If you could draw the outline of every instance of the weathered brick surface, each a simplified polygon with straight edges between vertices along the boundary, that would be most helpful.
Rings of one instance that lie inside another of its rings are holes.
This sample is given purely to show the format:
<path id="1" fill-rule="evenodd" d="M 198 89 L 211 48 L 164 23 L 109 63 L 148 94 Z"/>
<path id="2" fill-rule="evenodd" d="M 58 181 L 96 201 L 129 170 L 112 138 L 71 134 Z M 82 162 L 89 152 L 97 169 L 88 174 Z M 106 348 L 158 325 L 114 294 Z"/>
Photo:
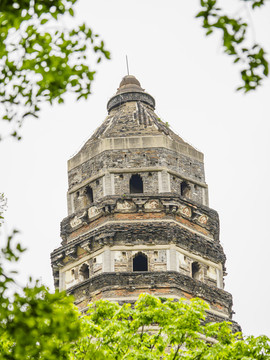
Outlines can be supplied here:
<path id="1" fill-rule="evenodd" d="M 77 185 L 91 177 L 99 174 L 102 169 L 118 169 L 157 167 L 166 167 L 180 174 L 179 175 L 187 176 L 196 181 L 204 182 L 204 168 L 203 163 L 184 155 L 177 154 L 171 150 L 163 148 L 147 148 L 145 149 L 117 150 L 105 151 L 86 161 L 82 165 L 70 170 L 68 174 L 69 182 L 69 187 L 71 190 L 74 185 Z"/>
<path id="2" fill-rule="evenodd" d="M 138 173 L 141 177 L 143 181 L 143 193 L 146 195 L 153 195 L 158 193 L 158 176 L 157 172 L 138 172 Z M 119 195 L 124 197 L 129 195 L 130 193 L 130 189 L 129 184 L 132 173 L 127 173 L 129 174 L 114 174 L 115 194 Z"/>

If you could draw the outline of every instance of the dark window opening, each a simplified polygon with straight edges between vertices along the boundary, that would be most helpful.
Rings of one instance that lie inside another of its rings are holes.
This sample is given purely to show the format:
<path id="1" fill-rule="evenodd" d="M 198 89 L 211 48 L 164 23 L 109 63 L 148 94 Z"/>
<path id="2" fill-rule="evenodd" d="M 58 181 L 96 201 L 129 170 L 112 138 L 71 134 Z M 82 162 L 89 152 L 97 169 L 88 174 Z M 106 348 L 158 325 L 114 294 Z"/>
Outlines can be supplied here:
<path id="1" fill-rule="evenodd" d="M 83 264 L 81 267 L 79 272 L 81 276 L 83 279 L 84 280 L 88 279 L 89 277 L 89 266 L 87 264 Z"/>
<path id="2" fill-rule="evenodd" d="M 91 187 L 89 186 L 88 185 L 85 189 L 85 192 L 88 204 L 92 204 L 94 200 L 93 193 L 93 191 Z"/>
<path id="3" fill-rule="evenodd" d="M 144 254 L 140 252 L 141 253 L 136 254 L 134 258 L 133 259 L 133 271 L 148 271 L 148 263 L 147 256 Z"/>
<path id="4" fill-rule="evenodd" d="M 192 278 L 197 279 L 195 280 L 199 280 L 200 270 L 200 266 L 198 262 L 193 262 L 192 265 Z"/>
<path id="5" fill-rule="evenodd" d="M 181 196 L 188 197 L 190 196 L 190 185 L 186 182 L 185 181 L 181 183 Z"/>
<path id="6" fill-rule="evenodd" d="M 143 193 L 143 181 L 140 175 L 136 174 L 137 175 L 132 175 L 130 179 L 130 193 Z"/>

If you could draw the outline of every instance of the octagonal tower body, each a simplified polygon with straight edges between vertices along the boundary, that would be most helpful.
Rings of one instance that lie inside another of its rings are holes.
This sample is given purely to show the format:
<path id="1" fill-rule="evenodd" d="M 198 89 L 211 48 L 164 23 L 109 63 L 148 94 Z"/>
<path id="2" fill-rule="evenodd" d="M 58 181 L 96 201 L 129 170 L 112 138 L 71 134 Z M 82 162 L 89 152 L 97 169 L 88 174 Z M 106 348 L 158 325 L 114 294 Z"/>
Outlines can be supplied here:
<path id="1" fill-rule="evenodd" d="M 133 76 L 125 76 L 121 83 L 117 92 L 108 102 L 108 116 L 92 136 L 75 156 L 68 161 L 68 215 L 61 223 L 62 245 L 51 254 L 55 286 L 74 295 L 79 308 L 83 310 L 89 302 L 102 298 L 120 302 L 134 302 L 140 293 L 146 292 L 162 297 L 185 298 L 200 297 L 210 304 L 209 316 L 213 319 L 232 319 L 232 296 L 223 289 L 223 283 L 225 256 L 219 241 L 219 221 L 217 212 L 208 207 L 208 188 L 205 182 L 203 154 L 187 143 L 166 126 L 154 112 L 155 100 L 142 89 L 137 79 Z"/>

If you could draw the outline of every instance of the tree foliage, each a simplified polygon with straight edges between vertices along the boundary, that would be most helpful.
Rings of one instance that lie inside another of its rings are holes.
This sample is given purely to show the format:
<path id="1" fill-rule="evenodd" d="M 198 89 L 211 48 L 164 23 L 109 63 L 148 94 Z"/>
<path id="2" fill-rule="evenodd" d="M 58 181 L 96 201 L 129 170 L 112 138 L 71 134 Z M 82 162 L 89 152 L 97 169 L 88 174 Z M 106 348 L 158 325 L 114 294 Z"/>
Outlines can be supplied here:
<path id="1" fill-rule="evenodd" d="M 166 360 L 191 359 L 195 360 L 232 359 L 247 360 L 256 359 L 265 360 L 270 358 L 270 339 L 265 336 L 243 338 L 241 333 L 233 333 L 229 322 L 215 323 L 205 323 L 206 313 L 208 306 L 205 302 L 199 299 L 192 299 L 189 304 L 183 299 L 179 301 L 160 299 L 147 294 L 142 294 L 132 308 L 130 304 L 119 305 L 108 301 L 100 300 L 90 305 L 88 315 L 82 319 L 84 336 L 79 339 L 75 344 L 73 352 L 74 359 L 79 360 L 83 359 L 134 360 L 157 360 L 162 359 Z"/>
<path id="2" fill-rule="evenodd" d="M 100 300 L 90 304 L 88 312 L 83 316 L 76 310 L 73 304 L 73 298 L 68 296 L 63 292 L 50 293 L 46 287 L 30 279 L 28 285 L 22 288 L 16 285 L 13 272 L 7 273 L 5 269 L 5 262 L 9 263 L 18 261 L 20 254 L 24 251 L 18 243 L 13 246 L 15 231 L 8 239 L 6 246 L 1 249 L 0 256 L 0 359 L 11 360 L 93 360 L 161 360 L 176 360 L 181 359 L 206 360 L 213 359 L 250 360 L 255 359 L 270 360 L 270 339 L 265 336 L 243 338 L 241 333 L 232 333 L 229 322 L 215 323 L 205 323 L 208 307 L 206 303 L 199 299 L 192 299 L 188 304 L 186 300 L 175 301 L 157 298 L 148 294 L 141 294 L 133 307 L 129 304 L 120 305 L 114 302 Z"/>
<path id="3" fill-rule="evenodd" d="M 4 194 L 5 193 L 0 193 L 0 227 L 2 226 L 4 218 L 3 214 L 7 207 L 7 200 Z"/>
<path id="4" fill-rule="evenodd" d="M 74 14 L 74 6 L 78 0 L 2 0 L 0 10 L 0 117 L 10 123 L 11 135 L 19 139 L 18 129 L 22 124 L 24 119 L 31 116 L 38 117 L 41 103 L 64 102 L 64 93 L 75 93 L 77 99 L 87 98 L 91 91 L 91 85 L 95 72 L 90 66 L 90 56 L 94 57 L 93 52 L 97 54 L 95 61 L 100 62 L 103 57 L 109 59 L 110 53 L 105 49 L 103 41 L 84 23 L 75 27 L 65 27 L 61 25 L 64 18 L 65 23 L 70 23 Z"/>
<path id="5" fill-rule="evenodd" d="M 12 245 L 16 231 L 15 231 L 8 237 L 7 244 L 0 250 L 0 359 L 15 360 L 29 359 L 60 360 L 69 359 L 72 351 L 73 342 L 80 338 L 81 332 L 81 322 L 79 315 L 74 306 L 72 297 L 67 297 L 65 293 L 50 293 L 46 287 L 30 279 L 28 285 L 22 288 L 16 285 L 14 278 L 14 271 L 6 272 L 7 264 L 13 263 L 18 261 L 21 253 L 25 250 L 18 244 Z"/>
<path id="6" fill-rule="evenodd" d="M 242 84 L 236 89 L 246 92 L 256 89 L 269 74 L 269 64 L 264 49 L 258 43 L 249 44 L 247 33 L 248 23 L 240 17 L 232 17 L 226 14 L 220 7 L 217 0 L 200 0 L 201 10 L 197 15 L 197 18 L 202 18 L 202 25 L 206 30 L 206 35 L 210 35 L 217 30 L 221 31 L 222 35 L 222 42 L 225 53 L 233 57 L 235 63 L 241 63 L 241 74 Z M 250 4 L 253 10 L 264 5 L 266 0 L 241 0 Z"/>
<path id="7" fill-rule="evenodd" d="M 78 312 L 73 304 L 73 298 L 68 296 L 63 292 L 50 293 L 45 286 L 29 279 L 29 284 L 23 287 L 19 286 L 15 280 L 16 272 L 13 268 L 15 263 L 19 261 L 21 255 L 25 250 L 19 242 L 15 243 L 15 238 L 18 234 L 18 230 L 13 230 L 11 234 L 7 237 L 6 244 L 0 248 L 0 359 L 11 360 L 32 360 L 36 359 L 45 360 L 64 360 L 71 358 L 73 342 L 79 339 L 82 334 L 82 327 Z M 3 212 L 6 206 L 5 196 L 1 193 L 0 200 L 0 211 L 3 220 Z"/>

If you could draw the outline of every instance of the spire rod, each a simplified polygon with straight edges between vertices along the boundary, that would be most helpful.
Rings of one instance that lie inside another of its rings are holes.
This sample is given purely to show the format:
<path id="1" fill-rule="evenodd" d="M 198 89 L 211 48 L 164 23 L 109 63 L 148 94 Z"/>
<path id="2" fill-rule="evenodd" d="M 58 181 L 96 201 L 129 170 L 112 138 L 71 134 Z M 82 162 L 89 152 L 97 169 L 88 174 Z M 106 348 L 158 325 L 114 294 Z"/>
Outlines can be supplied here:
<path id="1" fill-rule="evenodd" d="M 126 62 L 127 70 L 127 74 L 130 75 L 129 72 L 129 66 L 128 61 L 128 57 L 126 54 Z"/>

